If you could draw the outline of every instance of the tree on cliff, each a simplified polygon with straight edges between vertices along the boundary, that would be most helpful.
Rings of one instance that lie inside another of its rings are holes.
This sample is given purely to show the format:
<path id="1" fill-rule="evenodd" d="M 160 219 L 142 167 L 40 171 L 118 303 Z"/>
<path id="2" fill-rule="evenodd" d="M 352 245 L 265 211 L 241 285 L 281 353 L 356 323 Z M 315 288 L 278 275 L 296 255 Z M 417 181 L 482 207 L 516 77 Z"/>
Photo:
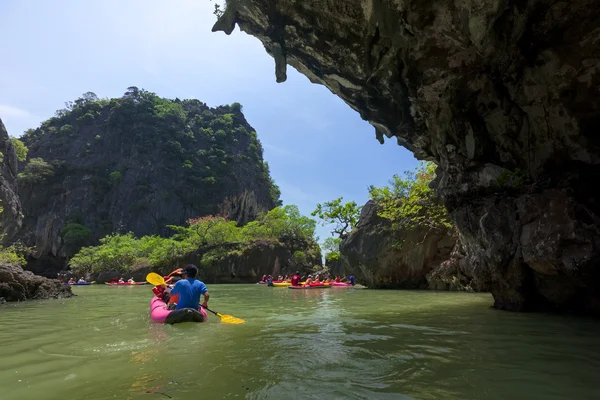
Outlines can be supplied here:
<path id="1" fill-rule="evenodd" d="M 436 165 L 430 162 L 421 162 L 414 171 L 406 171 L 403 178 L 397 174 L 393 176 L 389 186 L 381 188 L 370 186 L 369 191 L 371 199 L 375 201 L 379 207 L 378 215 L 391 221 L 394 229 L 412 229 L 425 226 L 431 229 L 452 227 L 446 208 L 435 200 L 433 189 L 429 185 L 435 177 Z"/>
<path id="2" fill-rule="evenodd" d="M 23 246 L 19 242 L 6 246 L 2 244 L 5 238 L 5 234 L 0 234 L 0 263 L 21 266 L 25 265 L 26 261 L 23 255 L 28 249 Z M 4 209 L 0 200 L 0 214 L 4 213 Z"/>
<path id="3" fill-rule="evenodd" d="M 317 204 L 317 208 L 312 212 L 311 216 L 317 216 L 323 221 L 323 225 L 330 223 L 334 224 L 332 231 L 332 235 L 336 234 L 338 236 L 325 239 L 322 245 L 325 255 L 326 263 L 336 262 L 340 255 L 339 248 L 343 238 L 351 231 L 358 221 L 360 215 L 361 209 L 354 201 L 342 203 L 343 197 L 321 204 Z"/>
<path id="4" fill-rule="evenodd" d="M 51 165 L 41 158 L 33 158 L 26 166 L 23 172 L 18 174 L 18 178 L 22 181 L 26 183 L 35 184 L 39 184 L 44 182 L 48 179 L 53 176 L 54 172 L 53 166 Z"/>
<path id="5" fill-rule="evenodd" d="M 336 234 L 340 237 L 344 237 L 356 224 L 360 215 L 361 208 L 353 201 L 345 203 L 342 203 L 343 197 L 337 199 L 317 204 L 316 209 L 310 214 L 313 216 L 318 216 L 324 223 L 331 223 L 336 224 L 332 230 L 332 234 Z"/>
<path id="6" fill-rule="evenodd" d="M 324 240 L 322 244 L 322 248 L 324 252 L 326 263 L 327 265 L 338 261 L 340 257 L 340 247 L 342 239 L 338 237 L 329 237 Z"/>
<path id="7" fill-rule="evenodd" d="M 16 154 L 18 162 L 22 162 L 26 161 L 28 150 L 28 149 L 22 141 L 16 138 L 11 138 L 11 140 L 15 149 Z"/>

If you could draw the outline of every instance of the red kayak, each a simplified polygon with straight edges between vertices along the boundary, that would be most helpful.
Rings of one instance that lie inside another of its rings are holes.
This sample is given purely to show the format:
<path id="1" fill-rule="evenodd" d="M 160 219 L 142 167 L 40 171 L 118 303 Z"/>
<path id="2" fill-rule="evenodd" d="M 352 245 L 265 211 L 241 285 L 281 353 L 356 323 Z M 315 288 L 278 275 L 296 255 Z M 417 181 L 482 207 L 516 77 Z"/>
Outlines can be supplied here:
<path id="1" fill-rule="evenodd" d="M 116 286 L 123 286 L 140 285 L 144 285 L 148 283 L 146 282 L 137 282 L 131 283 L 127 282 L 119 283 L 112 283 L 106 282 L 107 285 Z"/>

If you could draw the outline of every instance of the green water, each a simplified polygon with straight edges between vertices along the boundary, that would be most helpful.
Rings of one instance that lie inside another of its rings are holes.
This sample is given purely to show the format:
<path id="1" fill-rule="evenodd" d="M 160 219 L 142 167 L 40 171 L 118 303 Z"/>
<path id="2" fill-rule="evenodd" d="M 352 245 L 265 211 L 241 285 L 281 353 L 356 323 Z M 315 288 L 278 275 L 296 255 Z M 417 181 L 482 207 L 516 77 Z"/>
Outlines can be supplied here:
<path id="1" fill-rule="evenodd" d="M 114 287 L 94 286 L 74 288 L 79 297 L 66 300 L 0 305 L 0 398 L 4 400 L 41 399 L 210 399 L 233 398 L 260 399 L 562 399 L 600 399 L 600 322 L 557 316 L 507 313 L 490 309 L 491 295 L 482 294 L 337 289 L 300 291 L 254 285 L 209 285 L 212 309 L 248 320 L 245 325 L 226 325 L 212 315 L 206 324 L 157 325 L 149 323 L 148 304 L 151 294 L 149 287 Z"/>

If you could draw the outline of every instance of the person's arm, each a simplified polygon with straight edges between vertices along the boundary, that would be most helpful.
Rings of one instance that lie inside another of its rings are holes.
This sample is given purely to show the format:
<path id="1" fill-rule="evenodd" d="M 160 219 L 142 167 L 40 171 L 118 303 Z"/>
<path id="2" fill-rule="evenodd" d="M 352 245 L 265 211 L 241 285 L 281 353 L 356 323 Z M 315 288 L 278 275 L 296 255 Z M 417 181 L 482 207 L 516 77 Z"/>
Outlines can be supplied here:
<path id="1" fill-rule="evenodd" d="M 201 293 L 204 297 L 204 302 L 203 300 L 202 306 L 206 309 L 208 305 L 208 301 L 210 296 L 207 288 L 206 285 L 203 284 L 203 289 L 202 287 Z"/>

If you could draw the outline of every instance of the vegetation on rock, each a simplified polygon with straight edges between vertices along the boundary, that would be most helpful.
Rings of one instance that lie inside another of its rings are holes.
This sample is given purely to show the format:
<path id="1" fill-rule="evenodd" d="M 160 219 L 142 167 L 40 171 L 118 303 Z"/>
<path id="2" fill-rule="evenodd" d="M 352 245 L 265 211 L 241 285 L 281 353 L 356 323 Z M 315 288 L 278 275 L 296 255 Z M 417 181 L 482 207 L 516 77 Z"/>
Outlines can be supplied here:
<path id="1" fill-rule="evenodd" d="M 419 227 L 439 228 L 452 226 L 447 211 L 444 206 L 438 203 L 434 197 L 434 192 L 430 185 L 435 176 L 436 165 L 430 162 L 422 162 L 416 167 L 414 172 L 406 171 L 403 177 L 394 174 L 390 182 L 390 186 L 379 188 L 371 186 L 369 192 L 371 199 L 375 201 L 379 207 L 378 215 L 391 221 L 393 229 L 413 229 Z"/>
<path id="2" fill-rule="evenodd" d="M 154 234 L 168 235 L 167 224 L 181 225 L 194 216 L 222 213 L 241 225 L 253 220 L 259 212 L 267 211 L 281 204 L 279 189 L 270 176 L 269 166 L 263 159 L 263 149 L 255 131 L 245 120 L 240 103 L 212 108 L 197 100 L 166 99 L 142 89 L 131 86 L 121 98 L 99 99 L 92 91 L 71 102 L 36 129 L 29 129 L 20 140 L 29 150 L 27 162 L 20 166 L 19 179 L 25 218 L 23 236 L 31 244 L 35 243 L 41 257 L 49 253 L 64 258 L 76 253 L 80 246 L 92 244 L 108 234 L 131 232 L 138 236 Z M 75 222 L 81 226 L 74 230 L 70 222 Z M 225 202 L 230 206 L 227 210 L 221 210 Z"/>
<path id="3" fill-rule="evenodd" d="M 337 237 L 327 238 L 323 243 L 323 247 L 325 251 L 325 258 L 328 264 L 339 260 L 339 247 L 343 237 L 347 235 L 357 223 L 360 215 L 361 209 L 354 201 L 343 203 L 343 197 L 326 202 L 317 204 L 316 209 L 312 212 L 311 216 L 318 216 L 323 222 L 323 224 L 333 224 L 332 235 L 337 235 Z"/>
<path id="4" fill-rule="evenodd" d="M 320 251 L 314 239 L 316 221 L 301 215 L 297 207 L 289 205 L 284 207 L 277 207 L 270 211 L 259 215 L 258 219 L 242 226 L 222 216 L 207 216 L 188 220 L 185 226 L 168 226 L 174 233 L 171 237 L 165 238 L 154 235 L 136 238 L 133 233 L 109 235 L 100 240 L 100 246 L 83 247 L 70 261 L 69 266 L 78 273 L 107 271 L 114 270 L 125 272 L 140 266 L 162 269 L 173 265 L 177 260 L 202 250 L 203 254 L 201 265 L 207 267 L 216 259 L 224 257 L 234 248 L 238 252 L 240 247 L 250 246 L 259 241 L 274 243 L 306 243 L 305 251 L 295 251 L 294 257 L 299 263 L 315 255 L 306 254 L 313 249 Z"/>
<path id="5" fill-rule="evenodd" d="M 11 140 L 15 149 L 16 156 L 18 161 L 23 162 L 25 161 L 27 157 L 28 149 L 21 140 L 20 140 L 16 138 L 11 138 Z"/>
<path id="6" fill-rule="evenodd" d="M 25 265 L 26 261 L 24 257 L 25 252 L 29 250 L 19 242 L 11 244 L 7 246 L 3 244 L 5 236 L 5 234 L 0 234 L 0 264 L 14 265 L 21 266 Z M 5 211 L 0 200 L 0 215 Z"/>

